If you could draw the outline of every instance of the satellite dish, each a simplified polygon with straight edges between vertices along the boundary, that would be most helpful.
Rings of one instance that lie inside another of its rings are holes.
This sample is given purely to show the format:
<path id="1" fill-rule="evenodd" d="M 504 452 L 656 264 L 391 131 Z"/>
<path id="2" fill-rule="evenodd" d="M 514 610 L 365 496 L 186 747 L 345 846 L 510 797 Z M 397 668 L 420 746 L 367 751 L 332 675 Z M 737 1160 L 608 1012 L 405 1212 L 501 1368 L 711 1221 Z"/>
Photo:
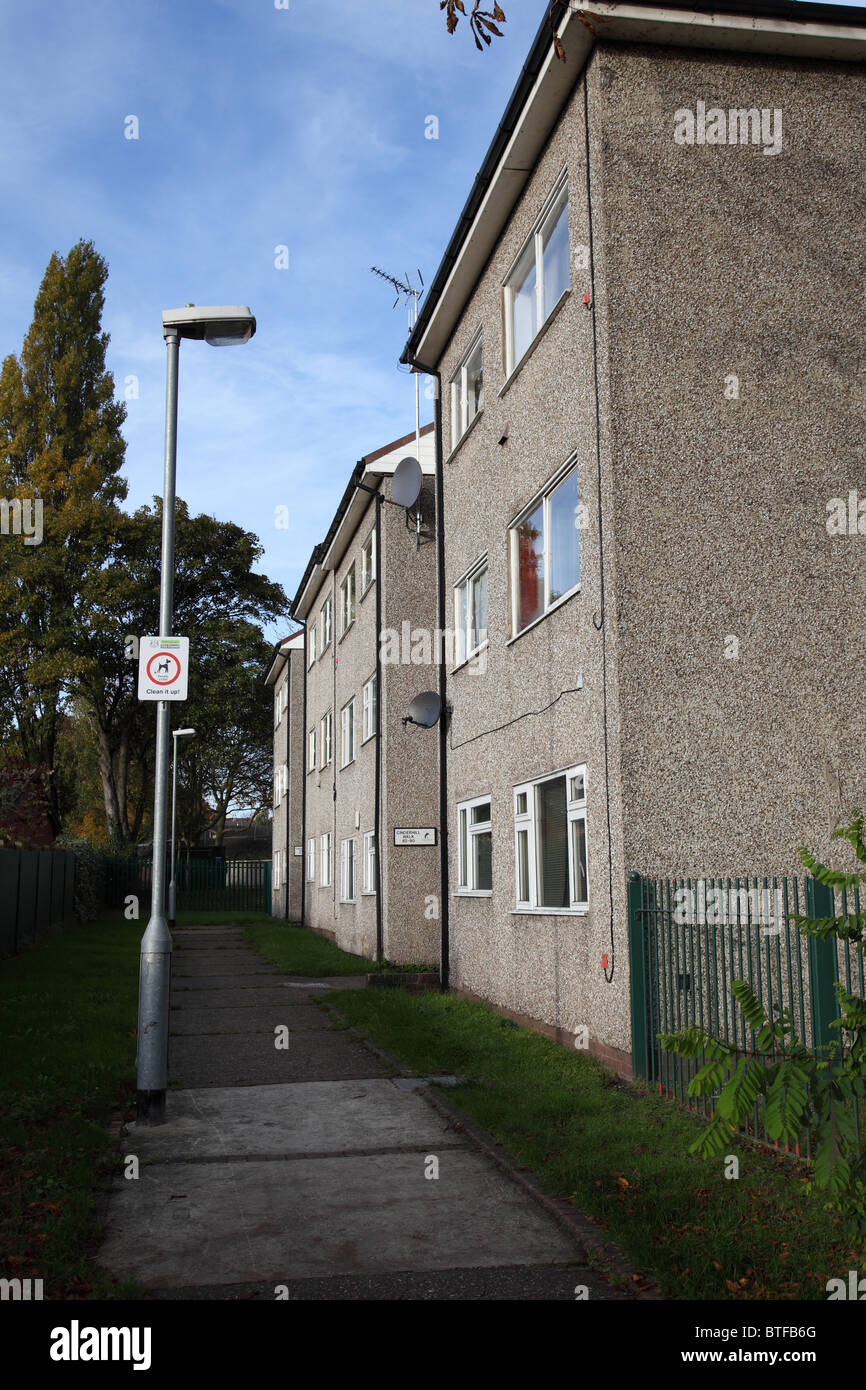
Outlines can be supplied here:
<path id="1" fill-rule="evenodd" d="M 398 505 L 407 509 L 411 508 L 416 502 L 420 492 L 422 481 L 422 471 L 418 460 L 413 457 L 405 457 L 398 464 L 393 475 L 391 490 L 392 500 Z"/>
<path id="2" fill-rule="evenodd" d="M 426 691 L 414 697 L 410 704 L 408 714 L 404 720 L 404 724 L 410 722 L 422 727 L 432 727 L 439 719 L 441 708 L 440 696 L 436 692 Z"/>

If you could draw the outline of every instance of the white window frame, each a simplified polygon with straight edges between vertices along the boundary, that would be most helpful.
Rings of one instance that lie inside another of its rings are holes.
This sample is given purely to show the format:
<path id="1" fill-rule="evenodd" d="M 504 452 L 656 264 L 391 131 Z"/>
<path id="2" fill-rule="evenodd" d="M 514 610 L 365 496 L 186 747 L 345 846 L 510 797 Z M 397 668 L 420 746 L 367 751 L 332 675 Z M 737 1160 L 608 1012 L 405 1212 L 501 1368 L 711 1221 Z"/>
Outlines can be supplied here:
<path id="1" fill-rule="evenodd" d="M 369 534 L 362 547 L 361 554 L 361 588 L 360 597 L 364 596 L 376 578 L 377 563 L 376 550 L 376 533 L 374 528 Z"/>
<path id="2" fill-rule="evenodd" d="M 282 886 L 285 887 L 287 883 L 288 851 L 281 853 L 282 879 Z"/>
<path id="3" fill-rule="evenodd" d="M 563 208 L 569 206 L 567 170 L 563 170 L 548 196 L 530 235 L 522 245 L 503 282 L 503 296 L 505 339 L 505 375 L 507 380 L 528 354 L 547 320 L 555 310 L 556 305 L 552 305 L 548 314 L 544 314 L 543 253 L 544 236 L 550 225 L 556 221 Z M 536 332 L 519 360 L 515 361 L 513 310 L 516 274 L 529 247 L 534 245 L 536 280 Z M 569 282 L 563 294 L 568 293 L 570 286 L 570 250 L 569 246 Z"/>
<path id="4" fill-rule="evenodd" d="M 314 725 L 308 732 L 308 748 L 307 773 L 314 771 L 317 766 L 317 754 L 316 729 Z"/>
<path id="5" fill-rule="evenodd" d="M 471 613 L 470 608 L 471 586 L 485 570 L 488 574 L 488 623 L 489 621 L 489 574 L 488 555 L 486 551 L 457 582 L 453 590 L 455 644 L 454 661 L 455 669 L 468 661 L 488 646 L 487 628 L 483 640 L 470 648 L 468 644 L 471 625 Z M 466 623 L 464 628 L 460 615 L 461 595 L 465 589 L 467 597 L 466 610 Z"/>
<path id="6" fill-rule="evenodd" d="M 450 382 L 451 434 L 451 450 L 455 449 L 474 420 L 482 413 L 484 408 L 483 345 L 483 331 L 480 327 L 473 337 Z M 481 350 L 482 391 L 480 403 L 475 411 L 469 416 L 468 370 L 471 360 L 479 349 Z"/>
<path id="7" fill-rule="evenodd" d="M 580 495 L 580 483 L 577 454 L 570 457 L 545 486 L 519 514 L 508 524 L 511 606 L 511 641 L 527 631 L 581 589 L 581 580 L 554 600 L 550 600 L 551 552 L 550 499 L 554 492 L 574 472 L 578 472 L 578 499 Z M 541 613 L 521 628 L 520 623 L 519 588 L 519 543 L 518 528 L 537 508 L 543 505 L 544 547 L 544 605 Z M 578 536 L 578 558 L 581 566 L 580 530 L 576 528 Z"/>
<path id="8" fill-rule="evenodd" d="M 333 755 L 333 718 L 332 711 L 328 711 L 319 722 L 319 733 L 320 767 L 324 769 L 331 763 Z"/>
<path id="9" fill-rule="evenodd" d="M 589 909 L 589 880 L 587 824 L 586 764 L 578 764 L 561 771 L 550 773 L 514 787 L 513 792 L 514 826 L 515 898 L 516 911 L 555 915 L 585 915 Z M 564 778 L 566 783 L 566 808 L 568 849 L 569 907 L 552 907 L 539 905 L 538 876 L 538 812 L 537 789 L 541 784 Z M 584 826 L 583 836 L 586 859 L 586 899 L 576 899 L 577 869 L 575 861 L 575 836 L 572 825 L 581 820 Z M 519 839 L 523 833 L 527 836 L 528 858 L 528 895 L 521 895 Z"/>
<path id="10" fill-rule="evenodd" d="M 331 641 L 332 631 L 332 600 L 330 594 L 323 604 L 320 611 L 321 631 L 321 652 L 324 653 L 324 651 Z"/>
<path id="11" fill-rule="evenodd" d="M 375 838 L 375 831 L 371 830 L 363 834 L 363 894 L 376 894 L 376 870 L 375 859 L 376 855 Z"/>
<path id="12" fill-rule="evenodd" d="M 288 676 L 283 681 L 280 688 L 281 710 L 281 714 L 286 712 L 288 704 Z"/>
<path id="13" fill-rule="evenodd" d="M 332 874 L 331 832 L 326 832 L 320 836 L 320 887 L 331 887 Z"/>
<path id="14" fill-rule="evenodd" d="M 306 874 L 308 882 L 314 882 L 316 877 L 316 841 L 315 837 L 309 837 L 307 844 L 307 867 Z"/>
<path id="15" fill-rule="evenodd" d="M 489 794 L 458 803 L 457 808 L 457 865 L 458 871 L 457 894 L 461 896 L 476 896 L 491 897 L 492 889 L 477 888 L 476 858 L 472 841 L 476 835 L 490 833 L 492 842 L 492 796 Z M 489 804 L 491 808 L 491 816 L 489 820 L 473 824 L 471 814 L 474 807 Z"/>
<path id="16" fill-rule="evenodd" d="M 275 690 L 274 713 L 274 728 L 278 727 L 280 722 L 282 713 L 281 690 L 279 688 Z"/>
<path id="17" fill-rule="evenodd" d="M 341 639 L 355 621 L 357 596 L 356 571 L 354 561 L 340 585 L 340 605 Z"/>
<path id="18" fill-rule="evenodd" d="M 308 625 L 307 633 L 308 635 L 308 669 L 314 664 L 317 659 L 317 624 L 314 622 Z"/>
<path id="19" fill-rule="evenodd" d="M 274 809 L 278 808 L 280 804 L 281 781 L 279 767 L 275 767 L 274 772 L 273 795 L 273 803 Z"/>
<path id="20" fill-rule="evenodd" d="M 274 849 L 272 857 L 272 889 L 281 887 L 280 878 L 280 849 Z"/>
<path id="21" fill-rule="evenodd" d="M 356 717 L 356 697 L 354 697 L 341 709 L 341 768 L 347 767 L 355 760 L 357 748 L 356 728 L 357 724 Z M 347 730 L 349 723 L 348 715 L 351 710 L 351 740 L 347 740 Z M 351 756 L 347 757 L 347 743 L 350 743 Z"/>
<path id="22" fill-rule="evenodd" d="M 362 688 L 362 735 L 361 740 L 362 744 L 375 735 L 376 731 L 376 721 L 375 716 L 377 697 L 377 684 L 375 673 L 367 680 Z"/>
<path id="23" fill-rule="evenodd" d="M 341 863 L 340 902 L 345 903 L 355 903 L 357 899 L 357 837 L 351 836 L 341 841 Z M 349 884 L 349 866 L 351 862 L 351 884 Z"/>

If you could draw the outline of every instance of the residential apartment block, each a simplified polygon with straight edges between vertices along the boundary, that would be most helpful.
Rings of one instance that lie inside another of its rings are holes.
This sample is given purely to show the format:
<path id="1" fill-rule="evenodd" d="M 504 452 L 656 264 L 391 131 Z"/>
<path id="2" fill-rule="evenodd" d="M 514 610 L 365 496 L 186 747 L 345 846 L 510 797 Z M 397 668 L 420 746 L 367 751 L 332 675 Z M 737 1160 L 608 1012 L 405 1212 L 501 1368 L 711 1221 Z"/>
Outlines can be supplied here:
<path id="1" fill-rule="evenodd" d="M 393 641 L 395 635 L 435 626 L 434 453 L 433 426 L 428 425 L 417 443 L 414 433 L 359 460 L 323 542 L 315 548 L 292 604 L 292 616 L 304 625 L 305 702 L 302 716 L 305 768 L 303 779 L 304 864 L 301 921 L 356 955 L 401 963 L 436 964 L 439 960 L 437 733 L 403 722 L 413 698 L 435 680 L 435 667 L 413 664 L 410 645 Z M 390 499 L 391 478 L 402 458 L 419 454 L 423 481 L 418 502 L 408 511 Z"/>
<path id="2" fill-rule="evenodd" d="M 274 778 L 272 836 L 272 914 L 277 918 L 297 920 L 300 915 L 303 880 L 302 846 L 303 842 L 302 808 L 303 766 L 304 751 L 302 723 L 304 690 L 303 633 L 298 632 L 278 643 L 264 684 L 273 691 L 274 719 Z"/>
<path id="3" fill-rule="evenodd" d="M 830 830 L 849 807 L 866 802 L 866 709 L 862 689 L 866 543 L 864 443 L 866 30 L 856 10 L 820 5 L 711 6 L 588 3 L 558 9 L 559 60 L 545 20 L 427 297 L 402 360 L 438 379 L 440 576 L 458 637 L 443 674 L 452 711 L 446 737 L 450 984 L 570 1040 L 587 1029 L 592 1050 L 627 1075 L 631 1064 L 626 903 L 628 874 L 796 874 L 801 844 L 828 854 Z M 339 593 L 343 559 L 317 591 Z"/>

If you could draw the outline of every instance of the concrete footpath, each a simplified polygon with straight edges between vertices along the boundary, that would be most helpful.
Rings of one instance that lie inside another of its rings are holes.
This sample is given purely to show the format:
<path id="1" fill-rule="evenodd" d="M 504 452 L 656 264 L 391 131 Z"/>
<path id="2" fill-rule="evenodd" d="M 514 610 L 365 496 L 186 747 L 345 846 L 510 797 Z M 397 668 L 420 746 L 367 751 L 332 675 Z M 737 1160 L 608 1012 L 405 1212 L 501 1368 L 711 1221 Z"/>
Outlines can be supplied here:
<path id="1" fill-rule="evenodd" d="M 177 1299 L 397 1299 L 574 1300 L 581 1285 L 592 1299 L 628 1298 L 587 1265 L 587 1246 L 601 1244 L 591 1226 L 540 1198 L 504 1154 L 447 1109 L 447 1093 L 422 1079 L 408 1077 L 374 1049 L 333 1024 L 311 995 L 365 986 L 365 977 L 313 979 L 284 976 L 247 945 L 240 928 L 217 926 L 177 930 L 174 939 L 167 1123 L 158 1127 L 127 1127 L 121 1150 L 139 1160 L 139 1177 L 117 1179 L 107 1196 L 107 1232 L 98 1259 L 114 1276 L 137 1279 L 153 1297 Z"/>

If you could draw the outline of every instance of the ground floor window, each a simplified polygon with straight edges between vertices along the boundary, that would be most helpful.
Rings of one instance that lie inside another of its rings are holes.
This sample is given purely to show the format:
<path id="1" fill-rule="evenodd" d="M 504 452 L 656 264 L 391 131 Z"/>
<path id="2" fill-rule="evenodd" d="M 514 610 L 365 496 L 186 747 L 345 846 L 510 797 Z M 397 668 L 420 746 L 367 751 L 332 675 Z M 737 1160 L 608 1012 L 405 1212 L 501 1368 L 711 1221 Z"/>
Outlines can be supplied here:
<path id="1" fill-rule="evenodd" d="M 356 850 L 357 842 L 354 837 L 341 841 L 341 902 L 354 902 L 356 898 Z"/>
<path id="2" fill-rule="evenodd" d="M 375 831 L 369 831 L 364 834 L 363 843 L 363 892 L 368 894 L 376 892 L 375 838 Z"/>
<path id="3" fill-rule="evenodd" d="M 315 838 L 309 838 L 307 848 L 307 877 L 308 881 L 314 881 L 316 874 L 316 847 Z"/>
<path id="4" fill-rule="evenodd" d="M 491 798 L 487 796 L 460 803 L 457 808 L 458 822 L 458 891 L 469 893 L 488 893 L 492 891 L 492 837 Z"/>
<path id="5" fill-rule="evenodd" d="M 577 910 L 588 907 L 588 872 L 586 826 L 586 766 L 577 766 L 514 788 L 515 866 L 516 903 L 520 907 Z"/>
<path id="6" fill-rule="evenodd" d="M 332 867 L 331 860 L 331 833 L 326 833 L 321 836 L 320 849 L 320 885 L 325 887 L 330 886 L 331 882 Z"/>

